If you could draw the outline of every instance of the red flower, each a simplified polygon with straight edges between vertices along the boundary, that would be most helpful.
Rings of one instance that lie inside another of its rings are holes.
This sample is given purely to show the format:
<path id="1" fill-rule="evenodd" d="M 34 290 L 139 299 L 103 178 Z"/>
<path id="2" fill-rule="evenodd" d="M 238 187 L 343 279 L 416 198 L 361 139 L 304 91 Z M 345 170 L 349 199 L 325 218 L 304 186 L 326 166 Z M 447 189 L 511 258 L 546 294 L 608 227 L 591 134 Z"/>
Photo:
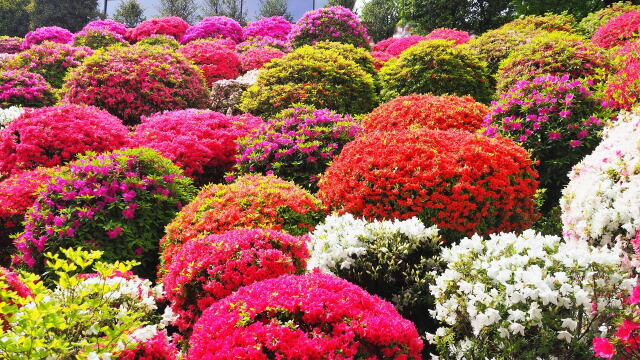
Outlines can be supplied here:
<path id="1" fill-rule="evenodd" d="M 240 74 L 240 59 L 235 51 L 229 49 L 226 42 L 211 40 L 200 40 L 189 43 L 177 51 L 182 54 L 188 59 L 194 62 L 203 72 L 207 81 L 209 87 L 213 82 L 224 79 L 232 79 L 237 78 Z"/>

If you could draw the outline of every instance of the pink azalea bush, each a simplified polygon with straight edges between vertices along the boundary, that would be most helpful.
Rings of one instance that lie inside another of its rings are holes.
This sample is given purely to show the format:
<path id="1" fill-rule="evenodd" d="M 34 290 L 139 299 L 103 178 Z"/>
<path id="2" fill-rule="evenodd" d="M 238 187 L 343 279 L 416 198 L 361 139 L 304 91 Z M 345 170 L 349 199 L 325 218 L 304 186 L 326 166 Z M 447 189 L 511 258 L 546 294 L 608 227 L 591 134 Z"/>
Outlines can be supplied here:
<path id="1" fill-rule="evenodd" d="M 243 30 L 240 24 L 236 21 L 230 18 L 223 16 L 214 16 L 205 18 L 195 25 L 189 27 L 184 35 L 182 39 L 182 43 L 185 44 L 198 39 L 217 39 L 219 38 L 232 40 L 239 44 L 243 39 Z"/>
<path id="2" fill-rule="evenodd" d="M 281 16 L 274 16 L 272 17 L 263 18 L 257 21 L 248 24 L 244 29 L 244 38 L 248 39 L 256 37 L 270 37 L 284 41 L 287 40 L 292 28 L 292 24 L 288 20 Z"/>
<path id="3" fill-rule="evenodd" d="M 71 43 L 73 40 L 73 33 L 67 30 L 60 27 L 54 26 L 49 27 L 42 27 L 34 30 L 26 34 L 25 38 L 22 44 L 22 49 L 27 49 L 35 45 L 43 43 L 47 41 L 58 43 L 67 44 Z"/>
<path id="4" fill-rule="evenodd" d="M 374 45 L 373 50 L 373 51 L 386 52 L 389 46 L 396 42 L 397 41 L 401 39 L 399 38 L 395 38 L 391 37 L 391 38 L 386 39 L 379 42 Z"/>
<path id="5" fill-rule="evenodd" d="M 173 16 L 169 17 L 154 18 L 144 21 L 127 33 L 128 40 L 132 42 L 137 42 L 152 35 L 167 35 L 172 37 L 179 41 L 180 41 L 190 25 L 182 19 L 178 17 Z"/>
<path id="6" fill-rule="evenodd" d="M 20 52 L 22 44 L 23 39 L 18 37 L 0 36 L 0 54 L 15 54 Z"/>
<path id="7" fill-rule="evenodd" d="M 594 44 L 607 49 L 623 45 L 630 40 L 638 38 L 640 34 L 640 11 L 630 11 L 611 19 L 596 31 L 592 39 Z"/>
<path id="8" fill-rule="evenodd" d="M 394 57 L 385 52 L 379 51 L 373 51 L 370 53 L 374 61 L 374 65 L 377 70 L 379 70 L 383 67 L 386 62 L 393 58 Z"/>
<path id="9" fill-rule="evenodd" d="M 57 98 L 51 87 L 41 75 L 20 70 L 10 70 L 8 71 L 0 71 L 0 108 L 9 107 L 15 105 L 21 106 L 38 107 L 51 105 L 56 102 Z"/>
<path id="10" fill-rule="evenodd" d="M 329 41 L 346 43 L 360 47 L 369 48 L 368 37 L 367 31 L 358 18 L 351 10 L 340 6 L 333 6 L 306 12 L 298 22 L 293 27 L 289 36 L 293 46 L 295 48 L 305 45 L 312 45 L 320 41 Z"/>
<path id="11" fill-rule="evenodd" d="M 116 360 L 175 360 L 180 359 L 178 356 L 178 352 L 174 344 L 171 343 L 165 331 L 153 330 L 142 329 L 145 333 L 149 332 L 152 338 L 143 337 L 139 338 L 135 330 L 132 339 L 136 344 L 133 348 L 124 350 L 117 354 Z"/>
<path id="12" fill-rule="evenodd" d="M 446 28 L 439 28 L 434 30 L 425 37 L 425 40 L 441 39 L 454 41 L 454 43 L 458 45 L 463 44 L 469 42 L 471 38 L 470 34 L 464 31 Z"/>
<path id="13" fill-rule="evenodd" d="M 261 37 L 252 37 L 237 45 L 236 49 L 241 52 L 249 50 L 253 48 L 271 48 L 283 51 L 284 52 L 289 52 L 292 50 L 290 41 L 286 40 L 282 40 L 266 36 Z"/>
<path id="14" fill-rule="evenodd" d="M 105 30 L 113 33 L 119 35 L 124 38 L 127 33 L 127 28 L 125 24 L 115 21 L 111 19 L 103 19 L 97 20 L 91 22 L 84 26 L 80 33 L 85 32 L 91 30 Z"/>
<path id="15" fill-rule="evenodd" d="M 399 56 L 403 52 L 409 48 L 419 43 L 419 42 L 427 40 L 426 36 L 413 35 L 411 36 L 399 39 L 390 44 L 386 49 L 385 52 L 395 57 Z"/>
<path id="16" fill-rule="evenodd" d="M 623 66 L 620 70 L 609 76 L 605 85 L 604 94 L 604 105 L 614 109 L 631 110 L 634 105 L 636 105 L 640 96 L 640 58 L 636 59 L 627 59 L 628 64 Z"/>
<path id="17" fill-rule="evenodd" d="M 197 65 L 203 72 L 209 87 L 216 81 L 224 79 L 233 79 L 240 76 L 241 63 L 237 54 L 234 50 L 230 50 L 224 42 L 204 40 L 199 40 L 188 43 L 177 51 Z"/>
<path id="18" fill-rule="evenodd" d="M 247 72 L 251 70 L 259 69 L 269 62 L 273 59 L 282 58 L 287 54 L 279 50 L 270 48 L 265 48 L 255 47 L 257 48 L 252 48 L 240 54 L 239 56 L 241 71 L 243 72 Z"/>

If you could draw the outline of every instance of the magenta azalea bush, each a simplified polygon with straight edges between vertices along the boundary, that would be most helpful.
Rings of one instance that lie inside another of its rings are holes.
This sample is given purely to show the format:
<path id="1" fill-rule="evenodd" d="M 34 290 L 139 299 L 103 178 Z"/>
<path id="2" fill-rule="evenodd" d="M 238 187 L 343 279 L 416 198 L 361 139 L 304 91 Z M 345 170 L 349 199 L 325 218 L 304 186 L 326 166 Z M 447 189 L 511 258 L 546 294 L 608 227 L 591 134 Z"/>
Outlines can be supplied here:
<path id="1" fill-rule="evenodd" d="M 630 11 L 611 19 L 596 31 L 592 39 L 594 44 L 607 49 L 623 45 L 630 40 L 637 39 L 640 35 L 640 11 Z"/>
<path id="2" fill-rule="evenodd" d="M 236 21 L 230 18 L 223 16 L 215 16 L 205 18 L 195 25 L 189 27 L 181 40 L 183 44 L 200 39 L 229 39 L 238 43 L 243 40 L 243 30 L 240 24 Z"/>
<path id="3" fill-rule="evenodd" d="M 389 44 L 386 48 L 385 52 L 395 57 L 399 56 L 403 52 L 409 48 L 419 43 L 419 42 L 427 40 L 426 36 L 413 35 L 411 36 L 399 39 Z"/>
<path id="4" fill-rule="evenodd" d="M 282 40 L 271 37 L 264 36 L 266 37 L 254 37 L 247 40 L 237 45 L 236 49 L 241 52 L 247 51 L 254 48 L 270 48 L 278 50 L 285 52 L 290 52 L 292 49 L 290 41 L 286 40 Z"/>
<path id="5" fill-rule="evenodd" d="M 322 8 L 312 11 L 306 12 L 303 16 L 293 27 L 289 37 L 294 48 L 306 45 L 312 45 L 320 41 L 327 41 L 347 43 L 360 47 L 369 48 L 367 29 L 363 26 L 355 14 L 348 9 L 340 6 L 334 6 L 332 7 Z"/>
<path id="6" fill-rule="evenodd" d="M 122 36 L 120 37 L 125 37 L 127 33 L 127 28 L 125 24 L 115 21 L 111 19 L 103 19 L 101 20 L 96 20 L 91 22 L 84 26 L 80 33 L 85 32 L 91 30 L 105 30 L 110 32 Z"/>
<path id="7" fill-rule="evenodd" d="M 272 17 L 263 18 L 257 21 L 248 24 L 244 29 L 244 39 L 250 39 L 256 37 L 271 37 L 279 40 L 286 41 L 292 29 L 292 25 L 288 20 L 281 16 L 274 16 Z"/>
<path id="8" fill-rule="evenodd" d="M 20 70 L 0 71 L 0 108 L 10 107 L 16 105 L 30 107 L 38 107 L 51 105 L 56 102 L 56 96 L 51 87 L 41 75 Z"/>
<path id="9" fill-rule="evenodd" d="M 434 30 L 425 37 L 425 40 L 431 40 L 440 39 L 449 40 L 453 41 L 457 45 L 466 43 L 470 41 L 471 37 L 469 33 L 462 31 L 454 29 L 444 28 L 440 28 Z"/>
<path id="10" fill-rule="evenodd" d="M 73 40 L 73 34 L 69 31 L 60 27 L 54 26 L 49 27 L 42 27 L 34 30 L 26 34 L 25 38 L 22 44 L 22 48 L 27 49 L 35 45 L 43 43 L 47 41 L 58 43 L 67 44 L 71 43 Z"/>
<path id="11" fill-rule="evenodd" d="M 258 48 L 252 48 L 240 54 L 239 56 L 241 71 L 245 72 L 262 68 L 262 67 L 273 59 L 282 58 L 286 54 L 280 50 L 269 48 Z"/>
<path id="12" fill-rule="evenodd" d="M 23 39 L 18 37 L 0 36 L 0 54 L 15 54 L 20 52 L 21 50 Z"/>

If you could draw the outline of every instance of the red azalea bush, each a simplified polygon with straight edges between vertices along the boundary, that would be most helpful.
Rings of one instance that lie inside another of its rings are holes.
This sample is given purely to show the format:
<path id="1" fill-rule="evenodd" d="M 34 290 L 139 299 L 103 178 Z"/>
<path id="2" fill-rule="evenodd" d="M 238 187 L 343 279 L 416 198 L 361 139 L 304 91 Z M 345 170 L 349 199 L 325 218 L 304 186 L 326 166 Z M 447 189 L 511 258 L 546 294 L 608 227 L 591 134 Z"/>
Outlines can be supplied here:
<path id="1" fill-rule="evenodd" d="M 603 104 L 608 107 L 616 109 L 630 110 L 637 103 L 640 96 L 640 58 L 636 61 L 631 61 L 621 69 L 609 77 L 605 86 L 604 95 L 604 100 Z"/>
<path id="2" fill-rule="evenodd" d="M 361 136 L 346 146 L 320 180 L 318 197 L 331 209 L 371 219 L 408 219 L 416 216 L 425 224 L 438 226 L 442 231 L 443 238 L 452 241 L 477 233 L 484 235 L 497 232 L 517 231 L 527 229 L 537 217 L 534 198 L 538 187 L 537 174 L 528 153 L 508 138 L 490 138 L 460 130 L 422 130 L 414 131 L 376 132 Z"/>
<path id="3" fill-rule="evenodd" d="M 180 41 L 187 30 L 190 26 L 189 24 L 179 17 L 172 16 L 168 17 L 154 18 L 144 21 L 127 33 L 127 38 L 132 42 L 137 42 L 143 39 L 143 38 L 158 34 L 171 36 L 177 40 Z"/>
<path id="4" fill-rule="evenodd" d="M 255 47 L 257 48 L 252 48 L 240 54 L 239 58 L 242 72 L 247 72 L 251 70 L 258 69 L 262 68 L 265 64 L 271 61 L 272 59 L 281 58 L 286 54 L 278 49 L 263 48 Z"/>
<path id="5" fill-rule="evenodd" d="M 239 178 L 233 183 L 226 185 L 210 185 L 203 188 L 194 200 L 182 209 L 178 215 L 166 228 L 166 234 L 161 241 L 162 259 L 167 269 L 171 266 L 171 260 L 184 244 L 191 239 L 211 234 L 217 234 L 235 229 L 248 228 L 264 228 L 282 231 L 294 235 L 301 235 L 311 231 L 318 222 L 322 220 L 324 214 L 322 204 L 312 195 L 294 184 L 272 176 L 247 175 Z"/>
<path id="6" fill-rule="evenodd" d="M 594 44 L 607 49 L 623 45 L 628 41 L 640 37 L 640 11 L 630 11 L 611 19 L 604 25 L 597 30 L 593 36 L 592 40 Z"/>
<path id="7" fill-rule="evenodd" d="M 384 65 L 386 62 L 390 60 L 393 56 L 385 52 L 377 51 L 373 51 L 370 53 L 374 61 L 374 66 L 376 70 L 380 70 Z"/>
<path id="8" fill-rule="evenodd" d="M 20 52 L 23 39 L 18 37 L 0 36 L 0 54 L 16 54 Z"/>
<path id="9" fill-rule="evenodd" d="M 104 109 L 124 120 L 125 124 L 130 125 L 138 123 L 141 116 L 148 115 L 162 111 L 190 108 L 207 108 L 209 93 L 202 72 L 181 55 L 167 50 L 163 47 L 143 46 L 133 46 L 131 47 L 117 47 L 99 52 L 86 59 L 82 65 L 70 73 L 63 88 L 63 101 L 71 103 L 93 105 Z"/>
<path id="10" fill-rule="evenodd" d="M 328 274 L 314 273 L 306 275 L 288 275 L 255 283 L 212 305 L 195 325 L 187 360 L 260 359 L 318 360 L 325 359 L 397 359 L 416 360 L 421 359 L 422 342 L 413 324 L 402 318 L 391 304 L 344 280 Z"/>
<path id="11" fill-rule="evenodd" d="M 189 240 L 175 256 L 163 280 L 167 298 L 171 303 L 172 311 L 179 316 L 175 323 L 187 335 L 204 310 L 217 301 L 226 297 L 241 287 L 263 280 L 286 274 L 300 274 L 305 272 L 306 261 L 309 256 L 306 237 L 296 237 L 273 230 L 244 229 Z"/>
<path id="12" fill-rule="evenodd" d="M 427 40 L 441 39 L 454 41 L 457 45 L 466 43 L 470 41 L 471 37 L 469 33 L 465 31 L 455 30 L 457 29 L 442 28 L 438 28 L 429 33 L 424 39 Z"/>
<path id="13" fill-rule="evenodd" d="M 94 107 L 75 105 L 62 105 L 28 110 L 7 126 L 0 134 L 0 174 L 15 174 L 22 171 L 34 169 L 39 166 L 51 167 L 63 164 L 75 158 L 76 155 L 90 151 L 101 152 L 117 149 L 127 144 L 129 131 L 119 119 L 102 110 Z"/>
<path id="14" fill-rule="evenodd" d="M 240 69 L 241 65 L 240 60 L 236 52 L 227 48 L 224 44 L 217 41 L 200 40 L 191 42 L 177 51 L 182 54 L 188 59 L 194 62 L 203 72 L 207 81 L 209 88 L 213 82 L 224 79 L 232 79 L 237 78 L 240 74 Z"/>
<path id="15" fill-rule="evenodd" d="M 20 70 L 11 70 L 9 71 L 0 71 L 0 108 L 15 106 L 35 107 L 48 106 L 53 104 L 58 100 L 51 87 L 40 74 L 31 73 Z"/>
<path id="16" fill-rule="evenodd" d="M 251 115 L 237 116 L 228 116 L 214 111 L 189 109 L 160 113 L 142 118 L 142 123 L 135 128 L 131 142 L 132 147 L 146 147 L 154 149 L 183 169 L 186 176 L 193 178 L 198 184 L 203 184 L 222 180 L 225 172 L 233 166 L 238 146 L 235 141 L 239 138 L 245 136 L 253 129 L 263 124 L 262 120 Z"/>
<path id="17" fill-rule="evenodd" d="M 22 49 L 27 49 L 34 45 L 41 44 L 47 41 L 58 43 L 67 44 L 71 43 L 73 40 L 73 34 L 69 31 L 60 27 L 54 26 L 49 27 L 44 27 L 38 28 L 26 34 L 26 35 L 22 44 Z"/>
<path id="18" fill-rule="evenodd" d="M 399 56 L 403 52 L 409 48 L 419 43 L 419 42 L 427 40 L 426 36 L 413 35 L 408 37 L 398 39 L 392 43 L 386 48 L 385 52 L 395 57 Z"/>
<path id="19" fill-rule="evenodd" d="M 249 39 L 255 37 L 270 37 L 281 40 L 286 41 L 292 28 L 292 24 L 287 19 L 282 16 L 274 16 L 260 19 L 260 20 L 247 24 L 244 30 L 244 38 Z"/>
<path id="20" fill-rule="evenodd" d="M 189 27 L 182 38 L 182 43 L 186 43 L 200 39 L 230 39 L 237 43 L 241 42 L 243 39 L 243 30 L 241 25 L 233 19 L 223 16 L 214 16 L 205 18 L 195 25 Z"/>
<path id="21" fill-rule="evenodd" d="M 435 130 L 459 129 L 474 132 L 482 128 L 485 115 L 489 112 L 489 108 L 485 105 L 477 102 L 470 96 L 461 97 L 445 95 L 441 96 L 427 95 L 410 95 L 396 98 L 379 106 L 369 114 L 364 116 L 362 123 L 364 130 L 368 132 L 377 131 L 392 131 L 419 128 L 425 128 Z"/>
<path id="22" fill-rule="evenodd" d="M 117 354 L 116 360 L 175 360 L 179 359 L 177 350 L 175 346 L 171 344 L 167 335 L 164 331 L 156 331 L 152 338 L 140 340 L 133 349 L 126 349 Z"/>
<path id="23" fill-rule="evenodd" d="M 400 39 L 398 38 L 393 38 L 393 37 L 381 41 L 375 44 L 373 48 L 373 51 L 384 52 L 388 49 L 388 47 Z"/>
<path id="24" fill-rule="evenodd" d="M 360 47 L 369 48 L 368 37 L 367 31 L 358 18 L 351 10 L 340 6 L 332 6 L 306 12 L 292 28 L 289 38 L 294 48 L 306 45 L 312 45 L 320 41 L 327 41 L 345 43 Z"/>

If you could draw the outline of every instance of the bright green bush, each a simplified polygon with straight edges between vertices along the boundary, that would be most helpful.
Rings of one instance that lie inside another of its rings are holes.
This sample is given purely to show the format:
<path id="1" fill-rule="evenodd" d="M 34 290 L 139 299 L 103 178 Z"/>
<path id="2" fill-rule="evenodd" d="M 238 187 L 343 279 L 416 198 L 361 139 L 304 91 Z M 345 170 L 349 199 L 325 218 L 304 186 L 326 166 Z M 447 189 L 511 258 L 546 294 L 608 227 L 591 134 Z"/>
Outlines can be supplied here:
<path id="1" fill-rule="evenodd" d="M 322 41 L 312 46 L 317 49 L 330 50 L 335 50 L 346 59 L 354 61 L 357 64 L 366 72 L 372 75 L 375 79 L 379 75 L 374 65 L 374 60 L 370 53 L 366 49 L 349 44 L 326 41 Z"/>
<path id="2" fill-rule="evenodd" d="M 444 40 L 431 40 L 422 42 L 405 51 L 397 58 L 391 60 L 384 65 L 380 71 L 381 85 L 381 96 L 384 101 L 400 96 L 415 94 L 424 94 L 431 93 L 435 95 L 451 94 L 461 96 L 470 95 L 480 102 L 489 102 L 492 96 L 492 81 L 484 62 L 466 48 L 454 47 L 452 42 Z"/>
<path id="3" fill-rule="evenodd" d="M 546 31 L 550 32 L 555 31 L 573 32 L 576 25 L 576 18 L 572 15 L 566 14 L 556 14 L 548 13 L 544 15 L 533 15 L 520 18 L 512 21 L 504 25 L 503 28 L 527 28 L 533 30 Z"/>
<path id="4" fill-rule="evenodd" d="M 611 19 L 630 11 L 640 11 L 640 5 L 635 5 L 630 1 L 621 1 L 612 4 L 605 8 L 594 12 L 586 16 L 578 23 L 577 28 L 578 31 L 588 37 L 591 37 L 597 30 Z"/>
<path id="5" fill-rule="evenodd" d="M 180 43 L 174 38 L 170 36 L 166 35 L 152 35 L 143 39 L 136 43 L 136 45 L 142 46 L 146 45 L 151 46 L 167 46 L 172 49 L 176 50 L 181 47 Z"/>

